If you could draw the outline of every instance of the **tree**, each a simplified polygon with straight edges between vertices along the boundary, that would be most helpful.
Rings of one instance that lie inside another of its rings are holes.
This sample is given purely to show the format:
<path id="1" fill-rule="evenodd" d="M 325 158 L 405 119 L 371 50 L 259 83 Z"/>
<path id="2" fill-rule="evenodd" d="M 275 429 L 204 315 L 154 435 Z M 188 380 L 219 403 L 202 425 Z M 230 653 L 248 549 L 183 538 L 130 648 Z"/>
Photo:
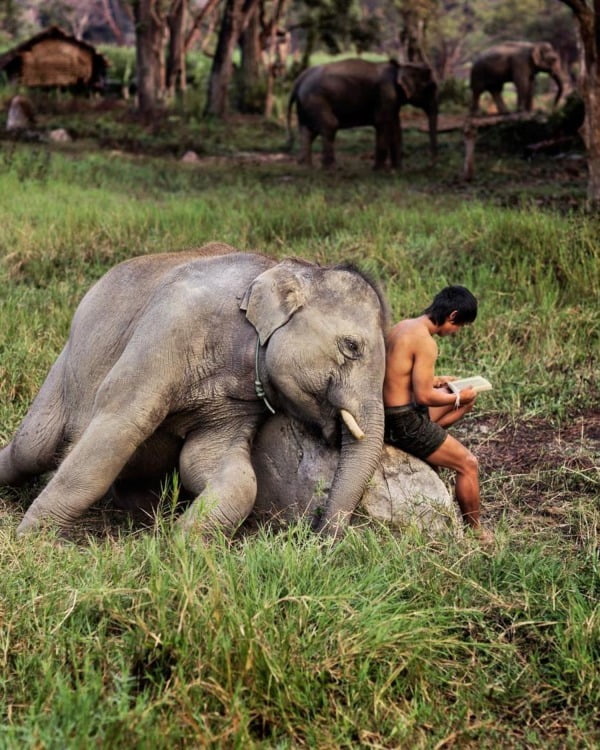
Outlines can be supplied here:
<path id="1" fill-rule="evenodd" d="M 247 25 L 253 13 L 257 11 L 259 0 L 226 0 L 224 9 L 215 53 L 209 79 L 207 103 L 205 113 L 219 117 L 225 117 L 228 107 L 228 93 L 233 73 L 233 54 L 241 36 Z"/>
<path id="2" fill-rule="evenodd" d="M 166 36 L 166 20 L 160 0 L 133 0 L 133 8 L 136 27 L 136 73 L 139 111 L 144 115 L 149 116 L 153 114 L 164 97 L 165 87 L 164 44 Z"/>
<path id="3" fill-rule="evenodd" d="M 584 136 L 588 158 L 588 183 L 587 196 L 589 206 L 597 210 L 600 208 L 600 0 L 560 0 L 572 10 L 577 20 L 582 47 L 582 53 L 580 71 L 580 85 L 585 106 Z"/>
<path id="4" fill-rule="evenodd" d="M 425 51 L 426 47 L 425 35 L 428 23 L 436 11 L 437 0 L 401 0 L 398 7 L 401 23 L 399 38 L 402 62 L 428 63 L 428 57 Z"/>
<path id="5" fill-rule="evenodd" d="M 186 24 L 188 13 L 188 0 L 173 0 L 166 17 L 169 34 L 169 40 L 166 67 L 166 88 L 169 95 L 173 96 L 176 90 L 185 91 L 186 85 L 185 52 Z"/>
<path id="6" fill-rule="evenodd" d="M 330 54 L 338 54 L 350 46 L 354 46 L 359 53 L 374 47 L 379 38 L 379 19 L 374 13 L 366 17 L 358 0 L 296 0 L 291 10 L 288 26 L 288 30 L 303 34 L 303 53 L 300 67 L 304 70 L 310 63 L 310 56 L 319 46 L 324 47 Z"/>

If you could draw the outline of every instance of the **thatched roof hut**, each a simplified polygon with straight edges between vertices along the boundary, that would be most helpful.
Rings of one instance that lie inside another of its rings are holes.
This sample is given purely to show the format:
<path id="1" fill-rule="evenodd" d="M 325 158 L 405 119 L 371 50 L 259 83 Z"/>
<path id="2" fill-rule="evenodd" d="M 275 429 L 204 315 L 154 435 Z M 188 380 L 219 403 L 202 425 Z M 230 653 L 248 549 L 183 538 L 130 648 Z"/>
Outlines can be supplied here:
<path id="1" fill-rule="evenodd" d="M 108 65 L 106 58 L 97 52 L 93 46 L 66 33 L 56 26 L 52 26 L 0 56 L 0 72 L 4 72 L 11 81 L 16 81 L 28 87 L 97 87 L 102 84 Z"/>

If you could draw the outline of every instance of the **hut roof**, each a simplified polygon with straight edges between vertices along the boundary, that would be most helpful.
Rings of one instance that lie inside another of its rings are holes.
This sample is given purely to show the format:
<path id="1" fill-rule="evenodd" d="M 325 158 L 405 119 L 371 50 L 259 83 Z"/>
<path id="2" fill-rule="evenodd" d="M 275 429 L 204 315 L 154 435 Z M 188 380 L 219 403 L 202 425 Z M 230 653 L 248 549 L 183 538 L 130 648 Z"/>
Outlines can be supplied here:
<path id="1" fill-rule="evenodd" d="M 97 52 L 93 46 L 68 34 L 57 26 L 51 26 L 23 43 L 0 55 L 0 72 L 4 71 L 10 80 L 16 80 L 27 86 L 67 86 L 80 85 L 95 86 L 104 78 L 108 65 L 106 58 Z"/>

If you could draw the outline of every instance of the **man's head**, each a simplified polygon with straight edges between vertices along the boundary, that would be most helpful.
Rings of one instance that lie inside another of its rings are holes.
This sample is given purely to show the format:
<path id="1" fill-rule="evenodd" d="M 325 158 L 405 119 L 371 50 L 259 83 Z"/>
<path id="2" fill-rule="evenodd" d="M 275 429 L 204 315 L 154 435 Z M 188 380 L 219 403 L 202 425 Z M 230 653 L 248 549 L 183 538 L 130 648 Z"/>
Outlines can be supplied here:
<path id="1" fill-rule="evenodd" d="M 448 325 L 456 328 L 474 321 L 477 315 L 477 300 L 469 290 L 462 286 L 453 285 L 444 288 L 435 296 L 431 304 L 425 309 L 423 314 L 427 315 L 432 322 L 438 326 Z"/>

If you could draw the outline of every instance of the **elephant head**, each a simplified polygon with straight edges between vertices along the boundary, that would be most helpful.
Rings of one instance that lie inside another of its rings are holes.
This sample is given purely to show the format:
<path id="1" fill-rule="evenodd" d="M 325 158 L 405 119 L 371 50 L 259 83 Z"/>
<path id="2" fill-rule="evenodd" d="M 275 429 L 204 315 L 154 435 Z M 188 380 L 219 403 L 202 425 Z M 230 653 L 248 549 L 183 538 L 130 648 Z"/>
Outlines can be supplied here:
<path id="1" fill-rule="evenodd" d="M 283 262 L 261 274 L 250 286 L 240 306 L 257 331 L 262 352 L 259 362 L 259 376 L 275 406 L 303 421 L 318 427 L 328 442 L 341 441 L 340 459 L 322 525 L 329 534 L 339 534 L 359 501 L 379 459 L 383 438 L 383 408 L 381 395 L 385 366 L 384 330 L 387 324 L 387 306 L 378 288 L 351 265 L 325 269 L 291 260 Z M 340 418 L 346 429 L 340 430 Z"/>
<path id="2" fill-rule="evenodd" d="M 550 75 L 557 85 L 557 91 L 554 103 L 556 105 L 562 96 L 563 88 L 562 72 L 559 55 L 551 44 L 547 42 L 539 42 L 532 45 L 531 50 L 531 59 L 534 70 L 546 72 Z"/>

